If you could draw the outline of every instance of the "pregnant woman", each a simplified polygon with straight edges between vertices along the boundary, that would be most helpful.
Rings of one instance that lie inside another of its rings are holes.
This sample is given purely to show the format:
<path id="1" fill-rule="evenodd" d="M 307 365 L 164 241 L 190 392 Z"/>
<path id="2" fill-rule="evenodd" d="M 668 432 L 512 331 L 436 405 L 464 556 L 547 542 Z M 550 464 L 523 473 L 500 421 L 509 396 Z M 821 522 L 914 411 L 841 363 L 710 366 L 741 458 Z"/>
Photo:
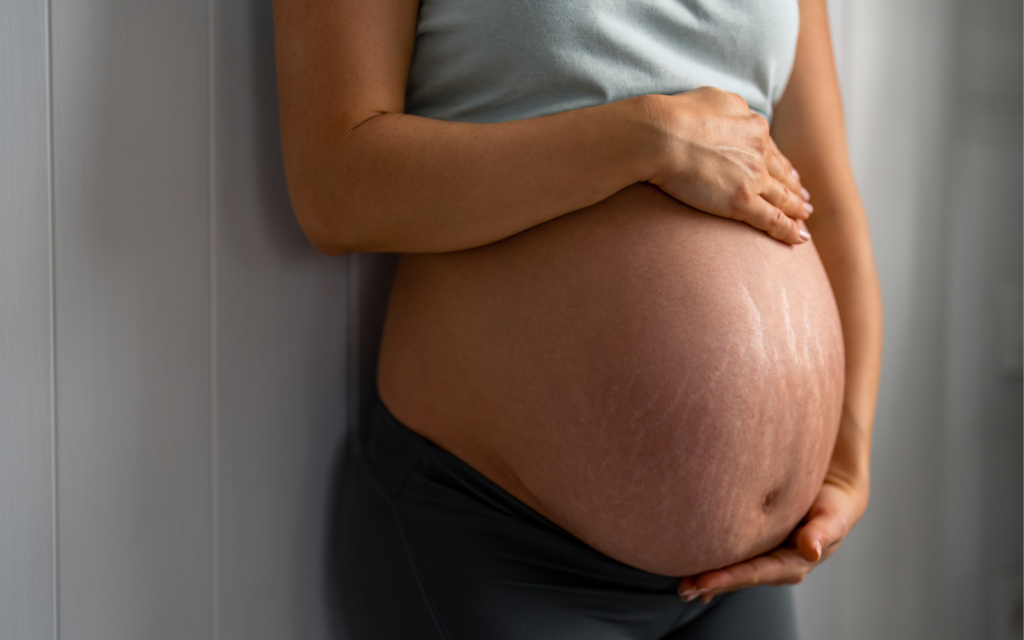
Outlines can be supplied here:
<path id="1" fill-rule="evenodd" d="M 345 480 L 341 547 L 344 615 L 351 639 L 573 639 L 794 638 L 789 592 L 771 586 L 797 582 L 836 549 L 867 505 L 870 437 L 880 358 L 880 300 L 865 218 L 848 162 L 824 0 L 276 0 L 275 22 L 284 154 L 294 211 L 312 244 L 329 255 L 357 251 L 402 253 L 391 294 L 378 367 L 379 404 Z"/>

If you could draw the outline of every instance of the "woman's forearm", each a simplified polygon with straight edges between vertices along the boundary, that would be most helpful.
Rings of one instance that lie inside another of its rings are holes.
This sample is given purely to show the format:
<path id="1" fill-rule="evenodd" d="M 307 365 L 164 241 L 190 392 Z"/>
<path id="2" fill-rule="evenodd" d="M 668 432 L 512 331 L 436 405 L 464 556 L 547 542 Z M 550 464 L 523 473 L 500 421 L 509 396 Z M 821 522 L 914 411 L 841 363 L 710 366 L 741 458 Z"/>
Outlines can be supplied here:
<path id="1" fill-rule="evenodd" d="M 316 246 L 329 254 L 348 251 L 437 252 L 464 249 L 487 244 L 601 200 L 653 173 L 658 139 L 646 106 L 650 98 L 638 98 L 537 118 L 494 124 L 454 123 L 395 113 L 378 114 L 333 138 L 304 142 L 294 155 L 285 149 L 292 199 L 302 226 Z"/>

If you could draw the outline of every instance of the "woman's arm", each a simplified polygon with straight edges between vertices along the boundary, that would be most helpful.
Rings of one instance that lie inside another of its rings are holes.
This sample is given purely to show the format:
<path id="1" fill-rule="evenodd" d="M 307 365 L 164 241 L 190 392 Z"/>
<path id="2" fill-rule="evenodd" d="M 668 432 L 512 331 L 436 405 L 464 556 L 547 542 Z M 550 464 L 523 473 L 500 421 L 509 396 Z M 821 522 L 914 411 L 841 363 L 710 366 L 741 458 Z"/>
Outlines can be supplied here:
<path id="1" fill-rule="evenodd" d="M 405 87 L 415 39 L 418 0 L 274 0 L 275 39 L 283 148 L 288 185 L 297 217 L 311 243 L 327 254 L 355 251 L 440 252 L 484 245 L 600 201 L 632 183 L 651 180 L 679 199 L 708 212 L 742 220 L 788 243 L 803 242 L 796 220 L 807 218 L 799 182 L 788 170 L 788 162 L 774 149 L 762 118 L 751 113 L 739 97 L 709 88 L 675 96 L 646 96 L 543 117 L 496 124 L 453 123 L 404 114 Z M 704 199 L 689 203 L 695 193 Z"/>
<path id="2" fill-rule="evenodd" d="M 684 580 L 680 590 L 708 599 L 717 593 L 764 583 L 777 584 L 799 582 L 817 562 L 831 555 L 864 511 L 868 502 L 871 434 L 880 371 L 882 334 L 881 298 L 866 219 L 848 159 L 840 96 L 830 41 L 825 0 L 801 0 L 800 5 L 801 24 L 794 69 L 783 98 L 777 106 L 771 132 L 779 147 L 798 169 L 804 183 L 815 196 L 816 213 L 807 223 L 833 289 L 842 323 L 846 357 L 844 402 L 837 443 L 821 493 L 788 546 L 747 562 Z"/>

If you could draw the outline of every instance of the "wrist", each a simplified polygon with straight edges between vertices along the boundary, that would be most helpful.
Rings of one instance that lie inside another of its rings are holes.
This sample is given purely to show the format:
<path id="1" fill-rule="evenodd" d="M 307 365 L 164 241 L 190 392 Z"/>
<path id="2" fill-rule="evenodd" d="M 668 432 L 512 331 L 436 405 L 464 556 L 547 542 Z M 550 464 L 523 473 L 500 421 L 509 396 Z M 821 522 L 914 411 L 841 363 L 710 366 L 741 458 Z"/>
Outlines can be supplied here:
<path id="1" fill-rule="evenodd" d="M 867 467 L 861 467 L 851 468 L 833 458 L 826 473 L 825 482 L 830 483 L 840 488 L 854 500 L 856 516 L 858 520 L 866 509 L 869 500 L 870 490 L 870 475 Z"/>
<path id="2" fill-rule="evenodd" d="M 637 164 L 638 182 L 645 181 L 659 184 L 671 173 L 673 145 L 671 141 L 671 129 L 672 111 L 668 95 L 650 94 L 629 99 L 632 115 L 631 121 L 636 131 L 634 139 L 639 143 L 640 153 Z"/>
<path id="3" fill-rule="evenodd" d="M 829 466 L 829 475 L 837 478 L 852 486 L 868 485 L 870 473 L 871 429 L 870 419 L 858 418 L 858 412 L 854 411 L 850 402 L 844 401 L 840 422 L 835 444 Z"/>

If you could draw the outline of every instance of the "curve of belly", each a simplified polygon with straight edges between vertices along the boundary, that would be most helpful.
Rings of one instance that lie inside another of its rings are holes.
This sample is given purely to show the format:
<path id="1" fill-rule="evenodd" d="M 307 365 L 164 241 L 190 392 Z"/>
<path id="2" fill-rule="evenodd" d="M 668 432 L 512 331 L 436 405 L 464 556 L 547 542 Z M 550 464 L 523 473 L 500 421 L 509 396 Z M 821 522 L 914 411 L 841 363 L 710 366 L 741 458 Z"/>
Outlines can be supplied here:
<path id="1" fill-rule="evenodd" d="M 482 248 L 450 254 L 403 256 L 394 282 L 381 351 L 378 384 L 384 403 L 409 427 L 458 456 L 560 526 L 607 555 L 644 570 L 667 575 L 690 575 L 759 554 L 782 542 L 809 507 L 820 486 L 836 436 L 843 392 L 843 351 L 840 324 L 831 289 L 812 243 L 790 248 L 745 225 L 694 211 L 648 185 L 635 185 L 598 204 Z"/>

